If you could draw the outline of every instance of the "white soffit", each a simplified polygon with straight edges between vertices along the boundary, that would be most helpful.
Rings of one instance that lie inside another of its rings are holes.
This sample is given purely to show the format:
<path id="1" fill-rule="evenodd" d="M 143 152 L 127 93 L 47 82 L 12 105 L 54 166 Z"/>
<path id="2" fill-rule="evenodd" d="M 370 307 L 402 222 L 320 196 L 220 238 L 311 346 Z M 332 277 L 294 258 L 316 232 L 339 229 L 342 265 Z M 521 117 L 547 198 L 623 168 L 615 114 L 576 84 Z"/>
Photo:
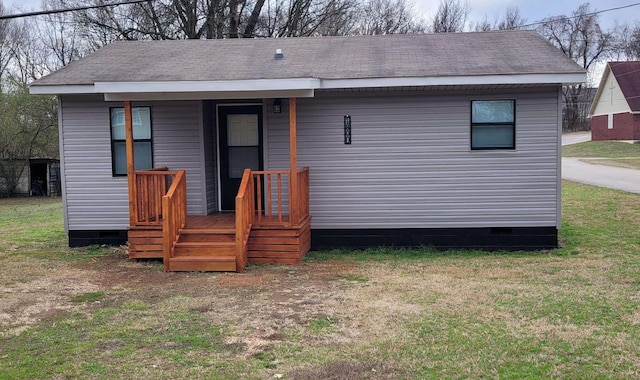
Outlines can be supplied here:
<path id="1" fill-rule="evenodd" d="M 251 92 L 270 91 L 293 90 L 306 90 L 318 88 L 320 83 L 319 79 L 311 78 L 290 78 L 286 79 L 266 79 L 244 80 L 212 81 L 160 81 L 138 82 L 96 82 L 94 86 L 97 93 L 176 93 L 199 92 L 242 92 L 246 91 Z"/>
<path id="2" fill-rule="evenodd" d="M 145 101 L 168 100 L 200 100 L 205 99 L 209 100 L 224 99 L 245 99 L 268 98 L 307 98 L 314 97 L 314 90 L 272 90 L 268 91 L 235 91 L 213 92 L 154 92 L 146 93 L 142 92 L 138 93 L 104 93 L 104 101 Z"/>

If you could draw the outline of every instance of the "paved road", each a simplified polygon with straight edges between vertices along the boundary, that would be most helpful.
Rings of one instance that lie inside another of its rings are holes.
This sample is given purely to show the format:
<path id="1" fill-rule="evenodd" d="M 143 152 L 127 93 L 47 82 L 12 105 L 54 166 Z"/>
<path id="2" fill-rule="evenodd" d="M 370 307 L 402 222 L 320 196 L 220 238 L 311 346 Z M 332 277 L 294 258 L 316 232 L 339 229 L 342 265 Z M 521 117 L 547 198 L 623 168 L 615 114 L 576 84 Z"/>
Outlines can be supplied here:
<path id="1" fill-rule="evenodd" d="M 640 193 L 640 170 L 631 169 L 592 164 L 580 161 L 580 158 L 574 158 L 562 157 L 562 178 L 573 181 L 596 186 L 620 190 L 635 193 Z M 590 132 L 578 132 L 576 133 L 563 134 L 562 139 L 562 145 L 569 145 L 591 140 L 591 136 Z"/>
<path id="2" fill-rule="evenodd" d="M 564 157 L 562 160 L 562 178 L 573 181 L 602 187 L 621 190 L 640 194 L 640 170 L 639 170 L 592 164 L 583 162 L 578 158 L 570 158 Z"/>

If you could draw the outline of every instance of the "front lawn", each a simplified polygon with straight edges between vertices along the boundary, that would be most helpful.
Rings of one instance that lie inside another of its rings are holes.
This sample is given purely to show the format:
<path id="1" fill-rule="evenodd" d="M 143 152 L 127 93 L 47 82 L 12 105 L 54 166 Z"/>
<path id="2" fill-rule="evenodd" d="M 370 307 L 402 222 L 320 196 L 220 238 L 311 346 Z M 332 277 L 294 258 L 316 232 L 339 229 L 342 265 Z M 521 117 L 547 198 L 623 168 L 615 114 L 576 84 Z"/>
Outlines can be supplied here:
<path id="1" fill-rule="evenodd" d="M 67 249 L 58 201 L 27 199 L 0 202 L 0 379 L 62 378 L 97 379 L 128 378 L 293 379 L 548 378 L 636 378 L 640 372 L 640 195 L 564 182 L 562 248 L 549 252 L 489 253 L 473 251 L 389 250 L 311 252 L 301 266 L 249 266 L 245 273 L 163 273 L 159 262 L 129 262 L 123 250 L 105 247 Z"/>

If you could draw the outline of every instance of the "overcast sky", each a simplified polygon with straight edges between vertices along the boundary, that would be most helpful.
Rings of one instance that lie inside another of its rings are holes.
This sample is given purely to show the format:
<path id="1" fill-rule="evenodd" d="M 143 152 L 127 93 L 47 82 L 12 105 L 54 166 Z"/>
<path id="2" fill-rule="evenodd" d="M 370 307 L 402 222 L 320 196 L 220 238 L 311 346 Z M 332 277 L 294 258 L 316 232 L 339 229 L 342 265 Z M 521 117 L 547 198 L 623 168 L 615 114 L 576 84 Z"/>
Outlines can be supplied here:
<path id="1" fill-rule="evenodd" d="M 581 4 L 588 1 L 544 0 L 468 0 L 471 10 L 470 21 L 481 21 L 487 16 L 491 22 L 495 15 L 504 13 L 505 8 L 509 6 L 515 6 L 519 8 L 523 16 L 530 22 L 534 22 L 550 16 L 569 15 Z M 602 13 L 600 17 L 601 24 L 607 28 L 613 26 L 616 20 L 622 23 L 634 24 L 640 20 L 640 4 L 633 7 L 625 9 Z M 40 10 L 41 0 L 3 0 L 10 12 Z M 640 0 L 590 0 L 592 9 L 603 10 L 638 3 Z M 413 0 L 415 4 L 415 9 L 421 13 L 427 18 L 431 16 L 437 8 L 440 0 Z"/>

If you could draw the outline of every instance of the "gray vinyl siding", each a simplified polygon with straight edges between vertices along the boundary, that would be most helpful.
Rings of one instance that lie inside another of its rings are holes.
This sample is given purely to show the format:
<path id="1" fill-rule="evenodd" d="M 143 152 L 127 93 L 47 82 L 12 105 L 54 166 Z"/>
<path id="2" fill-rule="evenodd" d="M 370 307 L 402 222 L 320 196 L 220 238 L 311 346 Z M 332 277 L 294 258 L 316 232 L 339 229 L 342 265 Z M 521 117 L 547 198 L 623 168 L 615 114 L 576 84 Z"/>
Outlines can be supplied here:
<path id="1" fill-rule="evenodd" d="M 102 101 L 101 97 L 86 97 L 62 96 L 60 101 L 61 121 L 61 138 L 64 188 L 66 192 L 65 220 L 69 230 L 120 230 L 128 228 L 128 204 L 127 177 L 112 177 L 110 134 L 109 107 L 119 107 L 121 103 L 109 103 Z M 151 105 L 152 113 L 154 166 L 167 166 L 170 170 L 187 169 L 188 213 L 193 214 L 202 214 L 204 197 L 202 189 L 202 175 L 200 155 L 201 149 L 199 127 L 198 102 L 159 102 L 137 103 L 133 105 Z"/>
<path id="2" fill-rule="evenodd" d="M 191 215 L 200 215 L 205 214 L 205 193 L 203 187 L 203 171 L 201 149 L 202 149 L 200 111 L 199 101 L 172 101 L 168 102 L 151 102 L 152 108 L 153 126 L 154 166 L 166 166 L 171 170 L 186 170 L 187 188 L 187 212 Z"/>
<path id="3" fill-rule="evenodd" d="M 465 94 L 426 92 L 327 93 L 317 92 L 314 99 L 298 99 L 297 137 L 298 166 L 310 166 L 310 202 L 313 228 L 405 228 L 528 227 L 556 226 L 558 210 L 558 89 L 554 87 L 506 91 L 492 89 L 491 93 L 471 92 Z M 470 101 L 477 99 L 516 99 L 516 150 L 470 151 Z M 268 155 L 269 169 L 288 168 L 288 126 L 285 106 L 282 115 L 268 114 Z M 343 115 L 352 115 L 352 145 L 345 145 L 343 141 Z"/>
<path id="4" fill-rule="evenodd" d="M 205 161 L 206 195 L 207 203 L 206 201 L 207 213 L 211 213 L 218 210 L 217 201 L 217 179 L 216 170 L 217 166 L 216 153 L 217 146 L 215 128 L 214 111 L 215 107 L 212 102 L 206 101 L 203 104 L 203 123 L 204 143 Z"/>

